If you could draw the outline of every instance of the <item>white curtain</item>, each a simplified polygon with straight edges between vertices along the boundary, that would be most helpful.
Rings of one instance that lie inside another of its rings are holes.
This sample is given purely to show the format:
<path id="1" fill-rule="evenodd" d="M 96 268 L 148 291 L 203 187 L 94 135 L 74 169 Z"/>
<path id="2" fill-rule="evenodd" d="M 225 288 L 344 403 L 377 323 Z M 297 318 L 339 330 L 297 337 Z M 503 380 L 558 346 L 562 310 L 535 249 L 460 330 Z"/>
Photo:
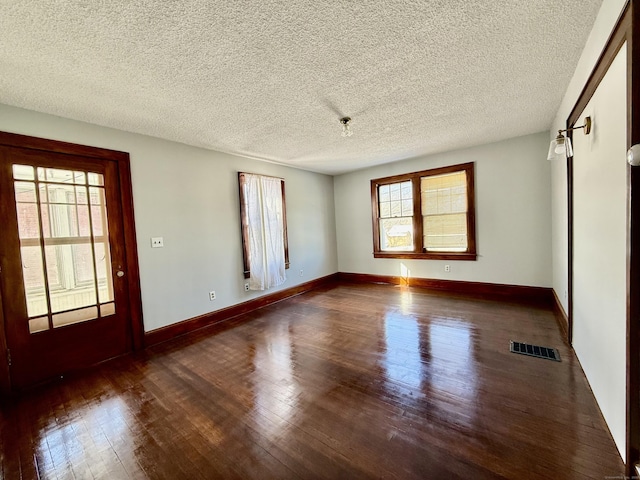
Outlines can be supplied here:
<path id="1" fill-rule="evenodd" d="M 249 286 L 250 290 L 263 290 L 280 285 L 286 280 L 285 269 L 283 206 L 281 179 L 251 174 L 245 174 L 246 184 L 245 196 L 247 207 L 250 273 Z"/>

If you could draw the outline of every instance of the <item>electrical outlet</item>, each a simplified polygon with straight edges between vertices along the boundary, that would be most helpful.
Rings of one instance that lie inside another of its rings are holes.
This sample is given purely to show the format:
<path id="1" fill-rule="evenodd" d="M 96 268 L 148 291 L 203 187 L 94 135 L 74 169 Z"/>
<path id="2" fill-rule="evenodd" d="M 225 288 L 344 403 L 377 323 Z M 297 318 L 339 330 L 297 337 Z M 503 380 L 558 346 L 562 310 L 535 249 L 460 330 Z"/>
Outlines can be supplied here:
<path id="1" fill-rule="evenodd" d="M 450 265 L 448 264 L 446 266 L 445 264 L 444 270 L 445 268 L 445 272 L 450 272 Z"/>
<path id="2" fill-rule="evenodd" d="M 245 283 L 244 286 L 244 290 L 248 292 L 249 290 L 249 283 Z"/>
<path id="3" fill-rule="evenodd" d="M 151 247 L 154 248 L 161 248 L 164 246 L 163 243 L 163 237 L 152 237 L 151 240 Z"/>
<path id="4" fill-rule="evenodd" d="M 299 274 L 300 277 L 304 276 L 303 275 L 303 269 L 300 269 Z"/>
<path id="5" fill-rule="evenodd" d="M 210 301 L 214 301 L 216 299 L 216 295 L 215 291 L 210 291 L 209 294 Z"/>

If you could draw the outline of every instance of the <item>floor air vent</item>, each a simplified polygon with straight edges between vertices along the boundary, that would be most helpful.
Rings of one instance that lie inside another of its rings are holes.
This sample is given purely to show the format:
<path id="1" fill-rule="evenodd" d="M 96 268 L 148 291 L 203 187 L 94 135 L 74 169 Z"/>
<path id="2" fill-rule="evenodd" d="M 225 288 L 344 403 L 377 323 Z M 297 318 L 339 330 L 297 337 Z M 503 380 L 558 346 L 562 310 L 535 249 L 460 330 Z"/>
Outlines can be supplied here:
<path id="1" fill-rule="evenodd" d="M 510 341 L 510 352 L 520 354 L 541 358 L 548 359 L 556 361 L 560 361 L 560 357 L 558 351 L 553 348 L 532 345 L 520 342 Z"/>

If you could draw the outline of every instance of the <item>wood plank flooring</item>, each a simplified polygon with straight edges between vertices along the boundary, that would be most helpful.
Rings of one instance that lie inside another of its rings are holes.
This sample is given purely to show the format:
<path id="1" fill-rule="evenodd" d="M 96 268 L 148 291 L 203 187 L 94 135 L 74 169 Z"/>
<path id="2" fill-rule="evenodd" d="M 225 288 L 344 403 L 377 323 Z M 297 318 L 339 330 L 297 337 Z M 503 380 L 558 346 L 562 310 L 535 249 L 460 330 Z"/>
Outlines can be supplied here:
<path id="1" fill-rule="evenodd" d="M 551 309 L 387 285 L 337 284 L 295 297 L 217 326 L 156 346 L 22 394 L 0 407 L 1 473 L 3 478 L 104 479 L 290 478 L 489 479 L 577 479 L 622 476 L 623 465 L 575 356 L 563 342 Z M 509 339 L 558 348 L 562 363 L 509 353 Z"/>

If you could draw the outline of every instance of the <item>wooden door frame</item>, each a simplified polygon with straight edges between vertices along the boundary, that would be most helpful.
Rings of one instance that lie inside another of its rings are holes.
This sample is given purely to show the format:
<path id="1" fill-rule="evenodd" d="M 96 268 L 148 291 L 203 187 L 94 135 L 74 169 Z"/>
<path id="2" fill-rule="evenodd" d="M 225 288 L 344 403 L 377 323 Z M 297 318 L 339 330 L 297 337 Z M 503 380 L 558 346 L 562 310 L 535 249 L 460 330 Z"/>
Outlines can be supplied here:
<path id="1" fill-rule="evenodd" d="M 640 350 L 632 347 L 640 344 L 640 169 L 627 166 L 627 263 L 626 314 L 627 332 L 626 355 L 626 475 L 630 478 L 636 474 L 635 466 L 640 460 Z M 603 50 L 566 122 L 566 128 L 573 127 L 579 119 L 625 41 L 627 46 L 627 148 L 640 142 L 640 0 L 628 0 Z M 573 157 L 568 157 L 567 162 L 568 214 L 568 323 L 567 341 L 572 345 L 573 327 L 573 246 L 574 242 L 573 225 L 574 221 L 573 208 Z"/>
<path id="2" fill-rule="evenodd" d="M 130 350 L 138 350 L 144 347 L 144 333 L 140 284 L 139 266 L 135 228 L 129 153 L 34 137 L 4 132 L 0 132 L 0 145 L 34 150 L 95 158 L 101 160 L 110 160 L 117 163 L 120 197 L 124 227 L 124 243 L 126 264 L 125 271 L 128 284 L 128 294 L 130 317 L 127 323 L 130 327 Z M 2 306 L 2 299 L 0 293 L 0 360 L 0 385 L 0 391 L 7 393 L 11 390 L 11 381 L 9 367 L 4 316 Z"/>

